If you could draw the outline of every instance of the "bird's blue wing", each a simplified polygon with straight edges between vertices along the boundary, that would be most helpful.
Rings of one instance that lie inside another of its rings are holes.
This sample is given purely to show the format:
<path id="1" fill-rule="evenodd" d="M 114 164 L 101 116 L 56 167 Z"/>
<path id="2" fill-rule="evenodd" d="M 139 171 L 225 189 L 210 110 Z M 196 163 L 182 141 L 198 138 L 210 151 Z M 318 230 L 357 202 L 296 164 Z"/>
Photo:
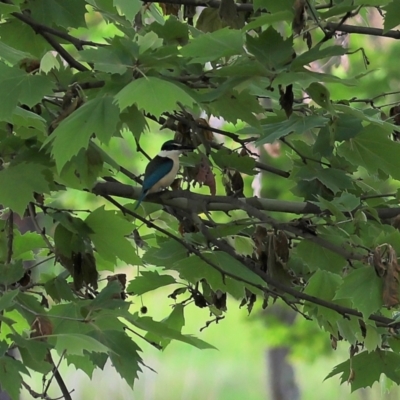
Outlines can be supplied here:
<path id="1" fill-rule="evenodd" d="M 151 189 L 157 182 L 165 176 L 172 170 L 173 166 L 173 159 L 156 156 L 153 160 L 152 159 L 146 168 L 144 180 L 143 185 L 143 191 L 144 193 Z"/>

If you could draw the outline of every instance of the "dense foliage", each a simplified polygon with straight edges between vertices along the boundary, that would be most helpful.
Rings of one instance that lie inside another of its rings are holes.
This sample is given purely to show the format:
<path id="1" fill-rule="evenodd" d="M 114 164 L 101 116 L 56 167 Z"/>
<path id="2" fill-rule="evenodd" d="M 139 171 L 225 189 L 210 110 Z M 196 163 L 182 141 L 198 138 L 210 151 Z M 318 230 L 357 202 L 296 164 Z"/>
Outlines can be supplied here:
<path id="1" fill-rule="evenodd" d="M 33 396 L 46 396 L 48 384 L 40 391 L 24 382 L 31 370 L 55 378 L 65 399 L 71 398 L 52 356 L 58 357 L 91 375 L 95 368 L 103 368 L 107 359 L 131 386 L 143 366 L 139 346 L 151 345 L 163 350 L 173 339 L 204 349 L 213 346 L 181 331 L 192 307 L 209 308 L 211 319 L 200 323 L 207 326 L 224 318 L 230 298 L 236 298 L 250 312 L 256 302 L 267 308 L 277 301 L 323 328 L 334 349 L 339 341 L 347 341 L 351 356 L 330 373 L 350 383 L 353 390 L 371 385 L 383 374 L 400 384 L 400 322 L 396 319 L 399 297 L 400 209 L 397 205 L 400 177 L 399 108 L 396 103 L 382 107 L 375 104 L 388 95 L 390 83 L 364 85 L 371 59 L 368 48 L 349 46 L 347 38 L 355 34 L 400 38 L 398 31 L 391 31 L 400 21 L 398 2 L 389 0 L 354 1 L 258 0 L 237 5 L 231 0 L 211 1 L 206 4 L 176 0 L 165 3 L 143 3 L 139 0 L 4 0 L 0 2 L 0 91 L 3 97 L 0 107 L 0 201 L 2 205 L 0 262 L 0 385 L 15 400 L 24 386 Z M 138 160 L 155 155 L 162 141 L 173 138 L 197 148 L 192 154 L 182 157 L 182 173 L 169 192 L 151 195 L 135 211 L 141 180 Z M 166 286 L 170 288 L 169 302 L 175 303 L 170 314 L 158 322 L 147 315 L 145 305 L 139 311 L 130 304 L 139 296 Z M 123 168 L 112 149 L 117 140 L 123 153 L 134 142 L 137 150 L 130 166 Z M 264 178 L 291 191 L 291 202 L 263 192 Z M 372 15 L 383 15 L 384 29 L 366 27 Z M 73 207 L 65 206 L 65 195 L 77 197 Z M 209 118 L 219 117 L 219 128 L 214 128 Z M 259 197 L 252 197 L 251 181 Z M 92 200 L 89 211 L 85 196 Z M 355 61 L 356 68 L 345 67 Z"/>

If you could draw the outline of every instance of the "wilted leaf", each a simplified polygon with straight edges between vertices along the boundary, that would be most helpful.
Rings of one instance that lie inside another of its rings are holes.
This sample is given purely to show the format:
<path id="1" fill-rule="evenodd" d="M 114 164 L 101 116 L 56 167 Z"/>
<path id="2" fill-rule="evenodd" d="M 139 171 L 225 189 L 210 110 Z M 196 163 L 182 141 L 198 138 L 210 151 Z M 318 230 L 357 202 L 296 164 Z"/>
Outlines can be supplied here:
<path id="1" fill-rule="evenodd" d="M 203 155 L 200 164 L 196 166 L 196 174 L 194 178 L 195 181 L 201 185 L 204 185 L 209 187 L 211 196 L 216 194 L 216 184 L 215 177 L 211 169 L 211 166 L 209 161 L 206 156 Z"/>
<path id="2" fill-rule="evenodd" d="M 42 316 L 37 316 L 34 320 L 31 327 L 32 330 L 30 336 L 32 338 L 38 338 L 41 340 L 47 340 L 46 336 L 52 335 L 53 331 L 53 326 L 49 318 Z"/>
<path id="3" fill-rule="evenodd" d="M 307 18 L 306 5 L 306 1 L 304 0 L 295 0 L 294 7 L 293 6 L 295 14 L 292 23 L 292 29 L 294 33 L 299 34 L 301 33 L 305 26 Z"/>
<path id="4" fill-rule="evenodd" d="M 286 114 L 288 118 L 289 118 L 293 111 L 294 94 L 293 93 L 293 85 L 287 85 L 284 91 L 281 85 L 279 85 L 279 90 L 280 94 L 279 103 Z"/>

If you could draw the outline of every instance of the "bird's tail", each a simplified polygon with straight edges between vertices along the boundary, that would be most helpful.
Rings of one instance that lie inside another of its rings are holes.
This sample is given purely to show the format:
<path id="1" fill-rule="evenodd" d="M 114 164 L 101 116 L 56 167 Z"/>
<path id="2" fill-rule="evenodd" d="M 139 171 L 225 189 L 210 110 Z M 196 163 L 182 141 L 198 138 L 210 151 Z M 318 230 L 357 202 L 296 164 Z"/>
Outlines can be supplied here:
<path id="1" fill-rule="evenodd" d="M 143 201 L 147 194 L 147 191 L 142 191 L 142 192 L 134 209 L 136 211 L 140 205 L 142 201 Z"/>

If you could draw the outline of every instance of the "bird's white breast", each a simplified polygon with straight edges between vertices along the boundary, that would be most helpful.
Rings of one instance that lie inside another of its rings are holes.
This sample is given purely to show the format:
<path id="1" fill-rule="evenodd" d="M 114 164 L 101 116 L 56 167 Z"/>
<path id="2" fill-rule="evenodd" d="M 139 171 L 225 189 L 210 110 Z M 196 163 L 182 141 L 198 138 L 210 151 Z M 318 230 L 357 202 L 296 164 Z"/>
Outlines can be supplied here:
<path id="1" fill-rule="evenodd" d="M 149 193 L 154 193 L 160 191 L 161 189 L 169 187 L 173 182 L 176 176 L 179 169 L 179 156 L 180 152 L 177 151 L 176 154 L 170 154 L 174 152 L 168 152 L 168 158 L 172 159 L 173 161 L 173 165 L 171 171 L 156 183 L 148 192 Z M 162 156 L 161 152 L 160 152 L 159 156 Z"/>

